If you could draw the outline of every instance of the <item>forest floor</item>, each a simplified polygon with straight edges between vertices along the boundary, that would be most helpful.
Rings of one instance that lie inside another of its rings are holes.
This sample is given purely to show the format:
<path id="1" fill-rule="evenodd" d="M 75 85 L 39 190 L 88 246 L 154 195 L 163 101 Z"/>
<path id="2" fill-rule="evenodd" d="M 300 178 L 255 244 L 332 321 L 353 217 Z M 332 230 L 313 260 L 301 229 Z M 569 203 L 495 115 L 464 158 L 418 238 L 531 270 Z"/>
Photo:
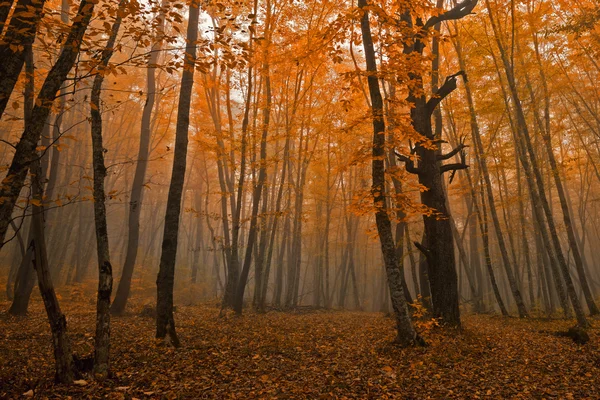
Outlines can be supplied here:
<path id="1" fill-rule="evenodd" d="M 220 318 L 217 305 L 179 306 L 176 313 L 176 321 L 182 347 L 176 350 L 154 340 L 154 320 L 140 315 L 141 304 L 132 306 L 133 313 L 113 319 L 112 340 L 112 369 L 115 376 L 100 384 L 85 376 L 81 385 L 66 386 L 53 384 L 53 362 L 49 326 L 40 300 L 32 300 L 30 316 L 19 318 L 7 316 L 8 302 L 0 302 L 0 399 L 23 398 L 25 393 L 34 398 L 184 399 L 207 398 L 223 399 L 278 398 L 378 398 L 416 399 L 437 398 L 600 398 L 600 320 L 593 321 L 589 343 L 581 347 L 569 339 L 555 336 L 553 332 L 566 329 L 573 323 L 568 321 L 523 320 L 485 315 L 463 317 L 464 326 L 461 332 L 434 328 L 424 334 L 429 346 L 401 349 L 391 344 L 394 334 L 394 322 L 378 313 L 339 312 L 282 313 L 273 311 L 265 314 L 246 313 L 242 318 L 229 314 Z M 92 352 L 95 314 L 93 300 L 81 301 L 63 301 L 63 311 L 67 314 L 69 332 L 75 353 L 83 355 Z"/>

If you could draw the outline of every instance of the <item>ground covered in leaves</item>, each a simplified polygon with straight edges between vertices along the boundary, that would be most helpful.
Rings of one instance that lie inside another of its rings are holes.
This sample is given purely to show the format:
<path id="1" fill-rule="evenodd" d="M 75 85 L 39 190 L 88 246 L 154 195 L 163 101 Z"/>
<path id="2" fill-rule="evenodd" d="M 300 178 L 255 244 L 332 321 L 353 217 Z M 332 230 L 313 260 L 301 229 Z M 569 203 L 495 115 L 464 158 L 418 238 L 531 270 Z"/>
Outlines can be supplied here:
<path id="1" fill-rule="evenodd" d="M 229 314 L 219 319 L 219 309 L 213 304 L 177 308 L 176 319 L 182 347 L 176 350 L 165 346 L 153 339 L 154 327 L 152 319 L 139 313 L 143 305 L 133 305 L 131 314 L 113 319 L 112 366 L 114 377 L 100 384 L 87 377 L 79 385 L 65 386 L 53 384 L 53 364 L 49 326 L 40 300 L 32 302 L 30 316 L 22 318 L 7 316 L 8 302 L 0 302 L 0 398 L 23 398 L 25 394 L 34 398 L 112 398 L 116 399 L 267 398 L 400 398 L 404 399 L 451 398 L 600 398 L 600 336 L 597 329 L 590 329 L 591 341 L 584 346 L 575 345 L 570 339 L 553 336 L 553 332 L 567 329 L 572 322 L 507 319 L 495 316 L 464 316 L 464 330 L 459 333 L 436 328 L 425 334 L 429 347 L 401 349 L 391 345 L 395 327 L 392 320 L 376 313 L 332 312 L 246 314 L 242 318 Z M 92 352 L 95 313 L 93 302 L 71 303 L 63 301 L 75 353 L 84 355 Z M 592 323 L 600 328 L 600 320 Z"/>

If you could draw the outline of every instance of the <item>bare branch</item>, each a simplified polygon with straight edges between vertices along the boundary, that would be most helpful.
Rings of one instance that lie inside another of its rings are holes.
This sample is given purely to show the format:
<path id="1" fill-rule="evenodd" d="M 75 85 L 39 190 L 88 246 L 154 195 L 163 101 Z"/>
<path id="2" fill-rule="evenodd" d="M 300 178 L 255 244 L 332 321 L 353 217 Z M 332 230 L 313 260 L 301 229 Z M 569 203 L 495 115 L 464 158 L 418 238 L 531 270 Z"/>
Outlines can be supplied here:
<path id="1" fill-rule="evenodd" d="M 414 174 L 418 174 L 421 172 L 419 168 L 415 167 L 414 160 L 411 158 L 407 156 L 401 154 L 396 151 L 394 151 L 394 153 L 398 159 L 399 160 L 405 163 L 405 168 L 407 172 Z"/>
<path id="2" fill-rule="evenodd" d="M 442 173 L 442 174 L 446 172 L 451 171 L 461 170 L 469 168 L 469 165 L 466 164 L 461 162 L 462 163 L 454 163 L 443 165 L 440 168 L 440 173 Z"/>
<path id="3" fill-rule="evenodd" d="M 1 139 L 0 138 L 0 142 L 3 143 L 4 143 L 8 145 L 14 149 L 16 149 L 16 146 L 13 144 L 5 140 Z"/>
<path id="4" fill-rule="evenodd" d="M 413 242 L 413 243 L 416 248 L 423 253 L 423 254 L 428 260 L 430 257 L 430 250 L 428 249 L 420 243 L 416 241 Z"/>
<path id="5" fill-rule="evenodd" d="M 438 161 L 448 160 L 460 152 L 465 148 L 469 146 L 464 144 L 465 143 L 460 143 L 458 146 L 448 153 L 446 154 L 438 155 L 437 157 Z"/>
<path id="6" fill-rule="evenodd" d="M 473 10 L 477 4 L 479 0 L 464 0 L 451 9 L 440 14 L 432 17 L 427 21 L 423 27 L 424 30 L 427 30 L 444 21 L 457 20 L 462 18 L 472 13 Z"/>
<path id="7" fill-rule="evenodd" d="M 429 113 L 432 114 L 435 109 L 439 104 L 440 102 L 457 88 L 457 84 L 456 80 L 457 76 L 462 76 L 465 82 L 467 81 L 467 76 L 465 72 L 461 70 L 461 71 L 447 77 L 444 83 L 429 100 L 427 103 L 427 108 Z"/>

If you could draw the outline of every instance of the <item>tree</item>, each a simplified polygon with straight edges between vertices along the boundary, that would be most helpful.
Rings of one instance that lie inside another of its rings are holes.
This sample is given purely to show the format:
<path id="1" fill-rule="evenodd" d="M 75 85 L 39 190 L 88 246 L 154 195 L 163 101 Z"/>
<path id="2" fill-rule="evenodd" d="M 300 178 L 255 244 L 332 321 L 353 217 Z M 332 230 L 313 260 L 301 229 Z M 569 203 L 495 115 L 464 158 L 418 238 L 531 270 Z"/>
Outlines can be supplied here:
<path id="1" fill-rule="evenodd" d="M 527 317 L 527 312 L 519 289 L 517 286 L 513 270 L 510 263 L 504 237 L 496 208 L 492 184 L 481 136 L 472 94 L 470 82 L 467 81 L 464 83 L 471 124 L 471 135 L 476 162 L 481 171 L 484 182 L 485 193 L 487 197 L 488 206 L 491 216 L 503 263 L 513 296 L 517 305 L 519 316 L 523 318 Z M 503 315 L 508 314 L 499 293 L 496 281 L 491 264 L 491 259 L 489 256 L 489 238 L 482 232 L 486 254 L 486 264 L 496 299 Z M 454 45 L 461 70 L 466 71 L 467 64 L 465 63 L 459 34 L 456 34 Z M 481 222 L 481 216 L 478 211 L 478 217 Z M 477 197 L 472 196 L 475 202 Z M 484 224 L 487 230 L 487 221 Z M 482 198 L 482 204 L 486 200 Z"/>
<path id="2" fill-rule="evenodd" d="M 196 59 L 199 17 L 198 1 L 192 0 L 189 9 L 188 24 L 183 69 L 177 114 L 173 167 L 168 195 L 159 271 L 157 279 L 157 322 L 156 338 L 168 340 L 173 346 L 178 347 L 180 343 L 175 330 L 175 324 L 173 314 L 173 294 L 175 267 L 177 252 L 179 224 L 181 205 L 186 168 L 190 108 Z"/>
<path id="3" fill-rule="evenodd" d="M 397 334 L 396 340 L 400 345 L 406 346 L 415 343 L 419 338 L 412 324 L 402 285 L 402 280 L 390 220 L 387 211 L 385 195 L 385 169 L 384 165 L 385 147 L 385 128 L 383 100 L 380 90 L 378 79 L 376 75 L 377 71 L 376 57 L 371 32 L 369 17 L 366 0 L 358 0 L 358 6 L 362 13 L 361 20 L 361 29 L 368 74 L 368 82 L 373 122 L 372 173 L 372 191 L 373 199 L 376 210 L 376 220 L 385 266 L 396 323 Z"/>
<path id="4" fill-rule="evenodd" d="M 90 0 L 81 0 L 77 15 L 70 29 L 59 57 L 46 77 L 38 95 L 32 113 L 32 124 L 25 129 L 19 141 L 15 147 L 15 152 L 6 175 L 0 186 L 0 198 L 2 202 L 0 206 L 0 249 L 4 246 L 4 242 L 15 204 L 22 188 L 31 162 L 37 157 L 35 150 L 53 103 L 61 86 L 67 77 L 76 60 L 82 40 L 93 13 L 95 2 Z"/>
<path id="5" fill-rule="evenodd" d="M 552 251 L 551 258 L 556 257 L 565 283 L 568 295 L 578 320 L 578 326 L 587 327 L 587 322 L 573 284 L 561 247 L 550 206 L 545 192 L 543 180 L 531 139 L 525 115 L 519 95 L 514 72 L 514 66 L 510 61 L 505 47 L 501 39 L 496 20 L 492 12 L 489 0 L 486 0 L 486 4 L 503 68 L 509 88 L 509 92 L 513 102 L 513 109 L 516 119 L 516 129 L 515 138 L 518 142 L 520 150 L 519 155 L 524 168 L 531 195 L 535 202 L 542 205 L 542 210 L 536 209 L 536 218 L 539 226 L 542 230 L 547 249 Z M 547 225 L 550 238 L 546 232 Z M 511 14 L 514 18 L 514 8 L 513 10 Z M 559 279 L 557 272 L 555 279 Z"/>
<path id="6" fill-rule="evenodd" d="M 104 153 L 102 127 L 101 102 L 101 91 L 108 64 L 115 50 L 115 45 L 125 9 L 126 0 L 120 0 L 116 12 L 115 20 L 111 28 L 110 34 L 96 69 L 96 75 L 93 82 L 90 101 L 92 148 L 93 178 L 94 222 L 95 220 L 97 256 L 99 274 L 97 300 L 94 372 L 96 379 L 103 380 L 108 377 L 110 370 L 110 303 L 113 284 L 112 267 L 110 258 L 105 198 L 105 187 L 106 169 L 104 161 Z"/>
<path id="7" fill-rule="evenodd" d="M 267 178 L 267 139 L 270 121 L 271 99 L 271 88 L 267 53 L 265 56 L 265 60 L 263 68 L 263 78 L 265 81 L 265 105 L 263 111 L 263 122 L 261 139 L 260 144 L 260 164 L 258 177 L 258 181 L 253 191 L 253 198 L 251 220 L 248 236 L 246 251 L 241 273 L 238 282 L 234 302 L 234 309 L 238 314 L 242 314 L 244 293 L 249 273 L 255 242 L 257 238 L 258 222 L 258 213 L 264 186 Z M 270 28 L 271 5 L 269 0 L 266 0 L 266 7 L 267 11 L 265 24 L 267 32 Z M 255 0 L 254 12 L 256 13 L 257 3 Z M 266 202 L 266 197 L 261 201 Z"/>
<path id="8" fill-rule="evenodd" d="M 140 138 L 136 167 L 132 184 L 129 206 L 128 227 L 128 236 L 126 256 L 119 283 L 111 309 L 111 313 L 118 315 L 123 313 L 129 297 L 133 273 L 138 252 L 140 229 L 140 218 L 142 206 L 146 172 L 150 153 L 151 125 L 152 113 L 154 109 L 157 95 L 156 69 L 161 48 L 164 25 L 166 1 L 163 1 L 158 17 L 157 36 L 151 48 L 146 71 L 146 100 L 142 114 Z"/>
<path id="9" fill-rule="evenodd" d="M 426 257 L 434 316 L 442 318 L 444 322 L 454 326 L 460 326 L 460 318 L 455 255 L 450 218 L 442 176 L 446 172 L 464 169 L 469 167 L 463 162 L 442 165 L 442 161 L 450 159 L 464 148 L 462 144 L 446 154 L 441 154 L 441 125 L 434 131 L 430 119 L 443 99 L 456 89 L 458 76 L 466 77 L 464 70 L 457 73 L 449 76 L 438 89 L 433 83 L 433 94 L 429 100 L 425 95 L 423 77 L 419 72 L 410 72 L 409 77 L 412 82 L 409 86 L 408 100 L 411 105 L 410 116 L 413 128 L 422 138 L 411 150 L 411 155 L 401 155 L 400 159 L 405 162 L 407 172 L 417 174 L 420 183 L 427 189 L 421 193 L 421 202 L 432 211 L 423 216 L 424 230 L 424 243 L 415 243 Z M 404 39 L 404 55 L 422 57 L 425 47 L 424 39 L 430 35 L 430 30 L 445 21 L 458 20 L 470 14 L 477 4 L 478 0 L 465 0 L 449 10 L 433 16 L 423 23 L 421 18 L 417 17 L 415 22 L 410 10 L 404 10 L 400 19 L 406 28 L 415 29 L 415 33 Z M 415 166 L 415 155 L 418 161 Z"/>

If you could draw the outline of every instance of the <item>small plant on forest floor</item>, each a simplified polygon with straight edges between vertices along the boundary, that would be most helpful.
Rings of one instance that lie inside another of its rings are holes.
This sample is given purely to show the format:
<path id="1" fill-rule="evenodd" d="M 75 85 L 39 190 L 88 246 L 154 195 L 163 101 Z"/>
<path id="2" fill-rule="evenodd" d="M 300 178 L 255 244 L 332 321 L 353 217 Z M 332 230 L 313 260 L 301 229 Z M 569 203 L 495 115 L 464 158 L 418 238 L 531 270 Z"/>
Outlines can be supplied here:
<path id="1" fill-rule="evenodd" d="M 426 335 L 434 329 L 440 326 L 439 319 L 437 318 L 431 318 L 429 311 L 424 305 L 420 294 L 410 305 L 413 310 L 412 314 L 416 330 L 422 335 Z"/>

